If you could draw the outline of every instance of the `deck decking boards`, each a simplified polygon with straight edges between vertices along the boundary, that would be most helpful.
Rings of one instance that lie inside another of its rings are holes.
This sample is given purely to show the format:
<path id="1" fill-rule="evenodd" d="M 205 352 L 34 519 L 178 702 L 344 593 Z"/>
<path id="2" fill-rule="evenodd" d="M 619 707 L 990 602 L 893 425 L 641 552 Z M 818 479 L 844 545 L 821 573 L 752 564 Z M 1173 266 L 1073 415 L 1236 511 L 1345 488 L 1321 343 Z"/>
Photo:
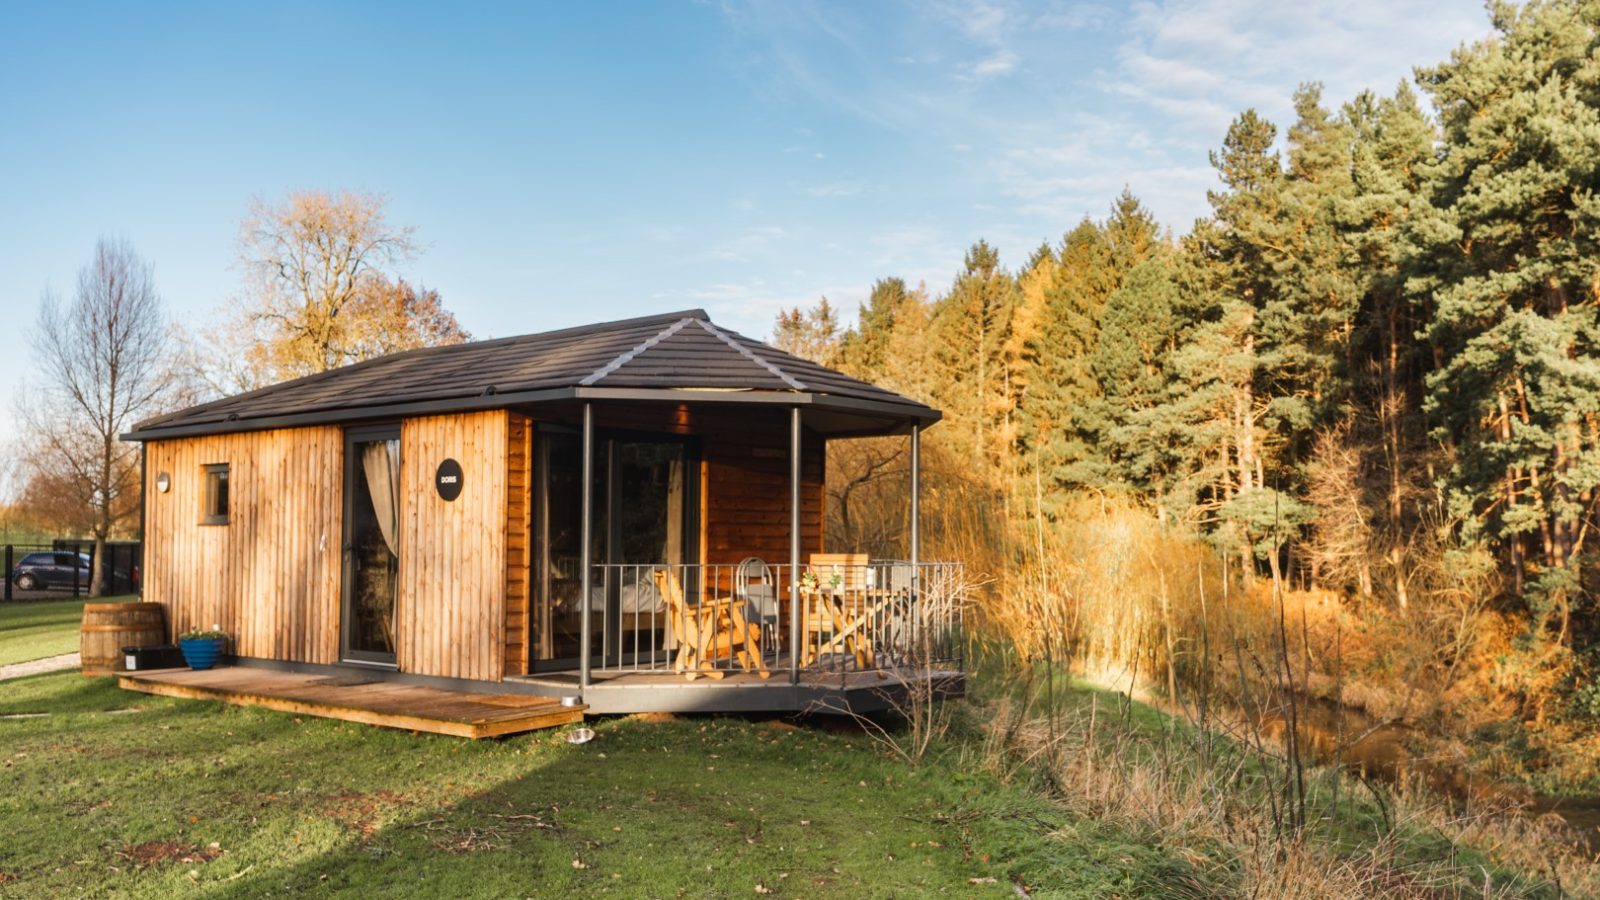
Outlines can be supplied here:
<path id="1" fill-rule="evenodd" d="M 119 685 L 124 689 L 157 695 L 218 701 L 354 722 L 477 739 L 508 735 L 582 721 L 585 706 L 565 706 L 557 699 L 533 695 L 489 694 L 443 690 L 378 680 L 362 681 L 354 677 L 279 672 L 250 667 L 236 666 L 203 671 L 178 669 L 120 674 Z"/>

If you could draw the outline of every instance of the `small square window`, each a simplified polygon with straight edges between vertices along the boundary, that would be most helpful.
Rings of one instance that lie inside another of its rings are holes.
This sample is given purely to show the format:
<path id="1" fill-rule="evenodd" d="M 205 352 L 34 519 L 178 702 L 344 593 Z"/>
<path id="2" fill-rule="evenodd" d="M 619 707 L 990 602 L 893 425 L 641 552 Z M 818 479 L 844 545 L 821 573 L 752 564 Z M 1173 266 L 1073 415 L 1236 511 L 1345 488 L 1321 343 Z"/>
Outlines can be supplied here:
<path id="1" fill-rule="evenodd" d="M 203 514 L 200 524 L 211 525 L 227 524 L 229 520 L 229 464 L 211 464 L 205 466 L 205 485 Z"/>

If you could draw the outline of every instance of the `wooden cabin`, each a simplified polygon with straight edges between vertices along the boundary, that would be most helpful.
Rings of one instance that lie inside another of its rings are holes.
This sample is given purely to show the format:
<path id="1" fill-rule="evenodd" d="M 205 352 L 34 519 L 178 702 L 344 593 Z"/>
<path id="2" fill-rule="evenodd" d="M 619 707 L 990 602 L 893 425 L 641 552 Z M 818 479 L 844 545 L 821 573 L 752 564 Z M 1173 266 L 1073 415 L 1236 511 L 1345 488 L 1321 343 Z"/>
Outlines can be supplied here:
<path id="1" fill-rule="evenodd" d="M 142 421 L 125 439 L 144 442 L 144 599 L 162 604 L 171 633 L 217 624 L 228 633 L 236 666 L 335 674 L 452 689 L 576 698 L 594 711 L 868 708 L 909 677 L 938 677 L 959 685 L 959 604 L 941 587 L 960 580 L 953 564 L 918 559 L 916 462 L 920 431 L 941 417 L 935 409 L 716 326 L 703 311 L 693 310 L 531 335 L 403 352 Z M 828 543 L 824 525 L 826 446 L 831 439 L 906 435 L 914 464 L 907 485 L 912 529 L 905 560 L 875 560 Z"/>

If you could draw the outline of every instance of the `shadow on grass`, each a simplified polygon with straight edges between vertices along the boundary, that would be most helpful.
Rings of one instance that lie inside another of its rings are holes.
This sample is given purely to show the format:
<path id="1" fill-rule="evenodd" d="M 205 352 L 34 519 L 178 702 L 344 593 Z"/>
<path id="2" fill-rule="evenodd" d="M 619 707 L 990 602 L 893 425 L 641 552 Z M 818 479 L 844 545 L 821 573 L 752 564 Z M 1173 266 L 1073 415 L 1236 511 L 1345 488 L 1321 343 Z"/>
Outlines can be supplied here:
<path id="1" fill-rule="evenodd" d="M 43 702 L 58 712 L 47 719 L 1 724 L 18 789 L 0 798 L 0 870 L 21 877 L 0 894 L 175 896 L 201 893 L 243 898 L 274 895 L 485 896 L 583 893 L 674 896 L 1012 896 L 1013 876 L 1061 895 L 1182 896 L 1196 883 L 1193 868 L 1126 834 L 1077 818 L 1026 790 L 962 768 L 956 754 L 913 770 L 885 757 L 869 739 L 826 717 L 796 724 L 764 717 L 689 716 L 591 721 L 598 738 L 576 747 L 552 730 L 500 741 L 470 742 L 210 703 L 129 694 L 75 674 L 40 677 L 26 698 L 5 698 L 0 708 Z M 219 853 L 212 862 L 130 865 L 126 850 L 156 840 Z M 137 715 L 105 712 L 136 705 Z"/>
<path id="2" fill-rule="evenodd" d="M 912 771 L 880 755 L 867 738 L 769 720 L 692 716 L 661 722 L 610 720 L 595 723 L 598 739 L 584 746 L 567 746 L 558 735 L 540 733 L 506 742 L 526 745 L 538 761 L 486 789 L 464 791 L 458 800 L 413 805 L 387 824 L 366 834 L 355 828 L 340 845 L 283 869 L 251 873 L 219 887 L 224 897 L 319 893 L 443 896 L 612 893 L 621 896 L 1013 896 L 1012 877 L 1070 883 L 1086 897 L 1133 891 L 1164 896 L 1196 895 L 1193 869 L 1132 841 L 1068 819 L 1048 803 L 986 779 L 935 766 Z"/>

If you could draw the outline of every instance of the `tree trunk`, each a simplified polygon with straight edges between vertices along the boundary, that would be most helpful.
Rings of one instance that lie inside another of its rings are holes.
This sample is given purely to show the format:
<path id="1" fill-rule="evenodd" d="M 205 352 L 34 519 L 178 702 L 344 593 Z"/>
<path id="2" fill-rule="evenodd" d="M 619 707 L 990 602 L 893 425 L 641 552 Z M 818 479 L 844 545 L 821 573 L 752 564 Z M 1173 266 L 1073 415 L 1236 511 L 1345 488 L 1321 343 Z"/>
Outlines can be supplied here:
<path id="1" fill-rule="evenodd" d="M 1404 569 L 1406 544 L 1403 523 L 1403 485 L 1402 478 L 1403 452 L 1400 422 L 1402 414 L 1406 411 L 1405 394 L 1400 384 L 1398 323 L 1400 303 L 1398 298 L 1391 298 L 1387 317 L 1386 352 L 1384 356 L 1382 395 L 1379 400 L 1379 411 L 1384 423 L 1385 448 L 1389 470 L 1388 499 L 1389 561 L 1393 570 L 1393 587 L 1397 606 L 1404 611 L 1408 605 L 1407 582 Z M 1371 595 L 1370 573 L 1364 560 L 1362 566 L 1363 595 Z"/>
<path id="2" fill-rule="evenodd" d="M 106 591 L 105 574 L 106 534 L 98 531 L 95 536 L 91 561 L 91 567 L 89 591 L 89 597 L 94 598 L 104 597 Z"/>

